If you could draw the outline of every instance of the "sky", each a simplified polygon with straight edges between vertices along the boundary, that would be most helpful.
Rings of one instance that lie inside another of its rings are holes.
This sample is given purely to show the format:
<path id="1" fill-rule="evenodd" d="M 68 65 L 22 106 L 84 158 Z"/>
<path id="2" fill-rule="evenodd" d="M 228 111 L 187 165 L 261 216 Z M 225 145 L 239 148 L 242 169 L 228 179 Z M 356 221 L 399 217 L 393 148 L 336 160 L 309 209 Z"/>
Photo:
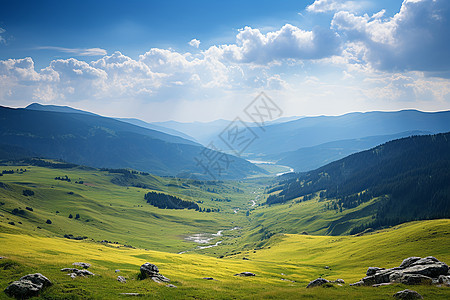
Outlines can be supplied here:
<path id="1" fill-rule="evenodd" d="M 450 110 L 450 0 L 395 0 L 223 1 L 149 1 L 139 0 L 117 1 L 42 1 L 0 0 L 0 106 L 23 107 L 31 103 L 65 105 L 94 112 L 105 116 L 138 118 L 148 122 L 172 120 L 186 122 L 245 117 L 242 112 L 260 92 L 264 92 L 282 111 L 282 116 L 338 115 L 358 111 L 416 109 L 427 111 Z"/>

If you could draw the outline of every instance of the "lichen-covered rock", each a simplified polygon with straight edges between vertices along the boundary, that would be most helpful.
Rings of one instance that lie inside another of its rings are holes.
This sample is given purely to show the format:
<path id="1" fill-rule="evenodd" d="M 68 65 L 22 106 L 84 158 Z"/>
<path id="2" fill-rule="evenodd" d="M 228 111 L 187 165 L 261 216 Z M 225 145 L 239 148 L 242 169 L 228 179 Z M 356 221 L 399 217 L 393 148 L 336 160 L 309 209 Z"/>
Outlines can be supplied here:
<path id="1" fill-rule="evenodd" d="M 307 288 L 311 288 L 313 287 L 320 286 L 326 283 L 329 283 L 329 281 L 323 278 L 318 278 L 310 282 L 307 286 Z"/>
<path id="2" fill-rule="evenodd" d="M 5 292 L 8 296 L 13 297 L 19 299 L 27 299 L 36 296 L 38 296 L 43 286 L 39 284 L 34 283 L 29 280 L 18 280 L 20 281 L 15 281 L 10 284 L 5 290 Z"/>
<path id="3" fill-rule="evenodd" d="M 423 299 L 423 298 L 420 294 L 415 291 L 407 289 L 398 292 L 393 295 L 393 297 L 398 299 L 407 300 Z"/>
<path id="4" fill-rule="evenodd" d="M 29 274 L 24 276 L 20 278 L 20 281 L 27 280 L 28 280 L 35 284 L 43 286 L 42 287 L 42 288 L 51 286 L 52 284 L 50 280 L 46 277 L 43 275 L 39 273 L 34 273 L 36 274 Z"/>
<path id="5" fill-rule="evenodd" d="M 432 283 L 432 278 L 430 278 L 430 277 L 418 274 L 405 274 L 401 277 L 400 282 L 400 283 L 408 285 L 431 285 Z"/>
<path id="6" fill-rule="evenodd" d="M 170 279 L 166 277 L 159 273 L 159 270 L 157 266 L 148 262 L 141 265 L 140 269 L 141 275 L 141 279 L 150 278 L 157 283 L 170 282 Z"/>
<path id="7" fill-rule="evenodd" d="M 411 257 L 404 259 L 400 265 L 399 267 L 401 268 L 405 268 L 408 267 L 415 262 L 421 259 L 420 257 Z"/>
<path id="8" fill-rule="evenodd" d="M 117 280 L 122 283 L 126 283 L 127 282 L 125 277 L 121 276 L 119 276 L 118 275 Z"/>
<path id="9" fill-rule="evenodd" d="M 424 285 L 435 284 L 439 284 L 439 276 L 447 276 L 449 269 L 448 265 L 440 261 L 436 258 L 432 256 L 428 256 L 424 258 L 416 257 L 410 257 L 402 261 L 401 266 L 388 269 L 369 267 L 366 273 L 368 275 L 353 285 L 379 286 L 385 283 L 401 283 L 411 285 L 415 285 L 419 284 Z"/>
<path id="10" fill-rule="evenodd" d="M 140 271 L 143 278 L 151 277 L 157 274 L 159 274 L 159 270 L 157 266 L 153 264 L 147 262 L 142 265 L 141 264 Z"/>

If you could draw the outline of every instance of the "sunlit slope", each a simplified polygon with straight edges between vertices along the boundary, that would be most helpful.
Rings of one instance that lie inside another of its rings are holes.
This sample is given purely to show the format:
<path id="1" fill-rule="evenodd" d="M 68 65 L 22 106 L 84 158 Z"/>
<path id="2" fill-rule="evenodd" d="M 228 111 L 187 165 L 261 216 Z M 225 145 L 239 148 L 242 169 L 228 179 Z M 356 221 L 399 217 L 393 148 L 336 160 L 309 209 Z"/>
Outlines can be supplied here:
<path id="1" fill-rule="evenodd" d="M 89 239 L 115 241 L 137 247 L 176 252 L 192 248 L 194 244 L 183 239 L 187 234 L 208 232 L 212 233 L 237 226 L 244 214 L 234 214 L 234 208 L 248 207 L 250 198 L 255 197 L 243 189 L 250 189 L 243 183 L 217 183 L 185 181 L 179 182 L 170 178 L 163 178 L 150 175 L 134 175 L 131 181 L 120 174 L 84 168 L 55 169 L 32 166 L 1 166 L 0 170 L 27 169 L 27 171 L 1 176 L 0 180 L 3 184 L 0 190 L 0 232 L 38 233 L 49 236 L 71 234 L 76 237 L 85 235 Z M 209 213 L 190 210 L 181 210 L 159 209 L 148 204 L 144 199 L 145 193 L 153 190 L 162 193 L 169 193 L 187 200 L 200 201 L 199 206 L 204 209 L 220 209 L 220 212 Z M 30 190 L 35 193 L 31 196 L 23 196 L 23 190 Z M 71 182 L 53 179 L 67 175 Z M 211 201 L 211 198 L 229 199 L 229 202 Z M 126 185 L 142 185 L 148 188 L 138 188 Z M 22 212 L 15 215 L 11 214 L 15 208 Z M 84 184 L 74 183 L 81 180 Z M 53 224 L 46 224 L 49 219 Z M 120 185 L 111 183 L 117 181 Z M 14 226 L 7 223 L 14 222 Z M 29 206 L 33 211 L 27 210 Z M 80 218 L 76 219 L 78 213 Z"/>
<path id="2" fill-rule="evenodd" d="M 181 255 L 140 249 L 116 248 L 86 241 L 76 241 L 59 238 L 47 238 L 30 235 L 0 234 L 0 253 L 8 258 L 0 262 L 1 274 L 0 281 L 0 289 L 4 289 L 10 281 L 30 272 L 40 272 L 49 277 L 55 284 L 43 293 L 43 297 L 57 299 L 68 298 L 120 298 L 119 293 L 128 292 L 138 292 L 150 298 L 161 299 L 187 299 L 191 298 L 204 299 L 260 299 L 264 298 L 289 299 L 296 299 L 304 297 L 315 299 L 392 299 L 392 294 L 407 287 L 397 285 L 378 288 L 366 287 L 341 287 L 306 289 L 306 283 L 320 276 L 330 279 L 343 278 L 348 284 L 363 277 L 368 266 L 392 267 L 399 265 L 402 259 L 411 256 L 421 256 L 432 255 L 445 262 L 450 262 L 449 244 L 450 220 L 434 220 L 409 223 L 390 229 L 359 237 L 351 236 L 344 237 L 289 235 L 272 237 L 270 245 L 265 248 L 219 259 L 195 254 L 185 254 Z M 159 267 L 161 273 L 171 279 L 178 288 L 172 289 L 147 280 L 138 282 L 137 277 L 139 265 L 147 261 L 154 263 Z M 75 261 L 85 261 L 93 264 L 90 270 L 101 276 L 72 279 L 58 269 L 68 267 Z M 413 286 L 426 299 L 449 299 L 450 289 L 424 286 Z M 233 274 L 243 271 L 255 272 L 258 276 L 250 278 L 234 277 Z M 114 280 L 118 275 L 126 276 L 129 280 L 125 285 Z M 202 277 L 213 277 L 218 281 L 206 281 Z M 0 293 L 0 298 L 6 298 L 5 294 Z M 114 273 L 117 268 L 120 272 Z"/>

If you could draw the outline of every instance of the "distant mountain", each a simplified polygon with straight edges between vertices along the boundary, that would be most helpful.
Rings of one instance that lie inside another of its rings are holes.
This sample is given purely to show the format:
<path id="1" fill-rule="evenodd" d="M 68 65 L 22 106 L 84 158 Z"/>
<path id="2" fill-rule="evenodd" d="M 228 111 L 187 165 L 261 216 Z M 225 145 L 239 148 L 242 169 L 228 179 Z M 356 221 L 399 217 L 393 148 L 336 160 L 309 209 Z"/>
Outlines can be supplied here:
<path id="1" fill-rule="evenodd" d="M 211 142 L 216 139 L 217 139 L 218 135 L 232 122 L 227 120 L 220 119 L 215 121 L 207 122 L 196 122 L 186 123 L 174 121 L 156 122 L 150 123 L 154 125 L 172 129 L 183 133 L 194 138 L 203 145 L 206 146 Z"/>
<path id="2" fill-rule="evenodd" d="M 129 123 L 138 126 L 158 131 L 183 138 L 191 141 L 196 142 L 194 138 L 187 135 L 179 131 L 164 127 L 145 122 L 139 119 L 133 118 L 116 118 L 117 120 Z M 100 116 L 91 112 L 86 111 L 72 108 L 68 106 L 47 105 L 43 105 L 38 103 L 32 103 L 25 108 L 31 110 L 47 111 L 69 113 L 77 113 L 98 116 Z"/>
<path id="3" fill-rule="evenodd" d="M 43 111 L 59 112 L 68 113 L 76 113 L 99 116 L 98 115 L 93 113 L 82 110 L 71 108 L 73 107 L 66 106 L 48 105 L 44 105 L 37 103 L 33 103 L 29 105 L 24 109 L 32 110 Z"/>
<path id="4" fill-rule="evenodd" d="M 423 135 L 430 134 L 430 132 L 420 131 L 408 131 L 396 134 L 375 136 L 361 138 L 336 141 L 326 143 L 315 146 L 302 148 L 295 151 L 287 152 L 266 157 L 266 159 L 277 161 L 277 164 L 289 166 L 294 168 L 295 172 L 304 172 L 316 169 L 329 163 L 345 157 L 351 154 L 372 148 L 378 145 L 392 140 L 415 135 Z"/>
<path id="5" fill-rule="evenodd" d="M 436 112 L 431 113 L 412 110 L 405 110 L 393 112 L 381 112 L 351 113 L 339 116 L 304 117 L 293 121 L 273 125 L 265 126 L 263 131 L 258 132 L 259 138 L 254 141 L 248 148 L 246 152 L 250 154 L 250 158 L 255 159 L 262 159 L 266 155 L 278 154 L 290 151 L 294 151 L 300 148 L 316 146 L 322 144 L 334 141 L 365 138 L 365 137 L 396 134 L 409 131 L 421 131 L 433 133 L 438 133 L 450 131 L 450 111 Z"/>
<path id="6" fill-rule="evenodd" d="M 13 109 L 0 106 L 0 139 L 2 144 L 17 147 L 36 154 L 43 157 L 59 159 L 73 163 L 96 167 L 119 168 L 131 168 L 160 175 L 176 175 L 182 173 L 194 173 L 201 177 L 205 170 L 195 159 L 200 157 L 204 161 L 202 154 L 206 153 L 212 156 L 222 154 L 208 150 L 194 142 L 175 136 L 112 119 L 89 114 L 52 112 L 28 109 Z M 242 178 L 252 174 L 256 174 L 263 171 L 254 165 L 240 158 L 227 155 L 223 158 L 228 162 L 228 169 L 220 168 L 221 178 Z"/>
<path id="7" fill-rule="evenodd" d="M 196 139 L 184 133 L 177 130 L 166 127 L 161 126 L 151 123 L 146 122 L 139 119 L 133 118 L 117 118 L 117 121 L 118 120 L 132 124 L 138 126 L 158 131 L 183 138 L 197 143 Z"/>
<path id="8" fill-rule="evenodd" d="M 414 220 L 440 218 L 450 218 L 450 133 L 444 133 L 435 135 L 415 136 L 392 141 L 368 150 L 354 154 L 312 171 L 292 176 L 271 189 L 271 194 L 267 200 L 267 204 L 282 203 L 303 196 L 315 194 L 320 194 L 321 198 L 335 199 L 335 207 L 342 210 L 354 208 L 376 197 L 383 197 L 372 222 L 354 229 L 354 233 L 369 227 L 376 228 L 398 224 L 402 222 Z"/>

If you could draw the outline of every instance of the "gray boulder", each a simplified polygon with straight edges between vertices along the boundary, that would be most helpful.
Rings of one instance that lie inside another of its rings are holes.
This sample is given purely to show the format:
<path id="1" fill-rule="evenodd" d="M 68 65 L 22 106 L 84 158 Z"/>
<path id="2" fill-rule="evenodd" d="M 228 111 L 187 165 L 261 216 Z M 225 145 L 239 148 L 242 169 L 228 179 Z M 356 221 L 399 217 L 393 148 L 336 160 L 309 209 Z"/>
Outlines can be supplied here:
<path id="1" fill-rule="evenodd" d="M 141 265 L 140 270 L 141 273 L 144 278 L 151 277 L 157 274 L 159 274 L 159 270 L 157 266 L 148 262 Z"/>
<path id="2" fill-rule="evenodd" d="M 122 283 L 126 283 L 127 282 L 125 277 L 121 276 L 119 276 L 118 275 L 117 280 Z"/>
<path id="3" fill-rule="evenodd" d="M 344 284 L 345 284 L 345 281 L 342 279 L 337 279 L 333 281 L 333 283 Z"/>
<path id="4" fill-rule="evenodd" d="M 418 274 L 404 274 L 400 279 L 400 283 L 408 285 L 431 285 L 433 280 L 432 279 L 432 278 L 422 275 Z"/>
<path id="5" fill-rule="evenodd" d="M 34 273 L 36 274 L 29 274 L 24 276 L 20 278 L 20 282 L 21 281 L 27 280 L 32 282 L 33 284 L 40 285 L 42 288 L 51 286 L 52 284 L 50 280 L 48 278 L 43 275 L 39 273 Z"/>
<path id="6" fill-rule="evenodd" d="M 13 297 L 19 299 L 27 299 L 36 296 L 38 296 L 43 286 L 32 282 L 29 280 L 18 280 L 20 281 L 15 281 L 10 284 L 5 290 L 5 292 L 8 296 Z"/>
<path id="7" fill-rule="evenodd" d="M 67 276 L 68 275 L 73 278 L 75 278 L 79 276 L 94 276 L 95 274 L 85 269 L 80 270 L 75 268 L 64 268 L 60 270 L 63 272 L 68 272 Z"/>
<path id="8" fill-rule="evenodd" d="M 401 268 L 405 268 L 410 266 L 413 263 L 421 259 L 420 257 L 411 257 L 404 259 L 400 265 L 399 267 Z"/>
<path id="9" fill-rule="evenodd" d="M 401 271 L 404 273 L 413 274 L 418 274 L 430 277 L 439 277 L 439 275 L 443 275 L 447 274 L 448 270 L 448 267 L 445 263 L 439 262 L 440 263 L 432 262 L 429 264 L 419 264 L 415 265 L 415 264 Z"/>
<path id="10" fill-rule="evenodd" d="M 393 297 L 398 299 L 407 300 L 423 299 L 423 298 L 420 294 L 415 291 L 407 289 L 398 292 L 393 295 Z"/>
<path id="11" fill-rule="evenodd" d="M 307 286 L 307 288 L 311 288 L 313 287 L 320 286 L 326 283 L 329 283 L 329 281 L 323 278 L 318 278 L 310 282 Z"/>
<path id="12" fill-rule="evenodd" d="M 141 275 L 141 279 L 150 278 L 154 281 L 158 283 L 166 282 L 170 282 L 170 279 L 166 278 L 166 277 L 159 273 L 159 270 L 157 266 L 148 262 L 141 265 L 140 269 Z"/>
<path id="13" fill-rule="evenodd" d="M 89 269 L 87 268 L 91 267 L 91 264 L 82 262 L 76 262 L 72 264 L 72 265 L 80 267 L 84 269 Z"/>

